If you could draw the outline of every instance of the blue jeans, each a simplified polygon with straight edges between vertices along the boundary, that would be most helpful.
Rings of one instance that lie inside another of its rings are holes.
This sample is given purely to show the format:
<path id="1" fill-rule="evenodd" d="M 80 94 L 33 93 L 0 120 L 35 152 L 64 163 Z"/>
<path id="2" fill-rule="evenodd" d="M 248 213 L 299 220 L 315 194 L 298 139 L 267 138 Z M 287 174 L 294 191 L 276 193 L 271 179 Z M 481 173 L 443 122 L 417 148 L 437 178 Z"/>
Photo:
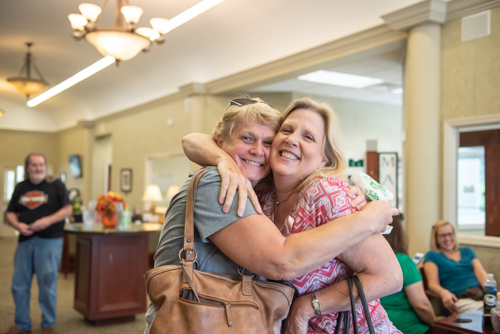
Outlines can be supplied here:
<path id="1" fill-rule="evenodd" d="M 41 329 L 48 326 L 55 327 L 56 319 L 57 279 L 62 254 L 63 238 L 53 238 L 51 239 L 34 236 L 22 242 L 19 242 L 15 253 L 14 264 L 14 271 L 12 283 L 12 291 L 16 308 L 15 313 L 15 325 L 21 329 L 31 331 L 30 304 L 32 279 L 34 274 L 36 274 L 39 291 L 39 304 L 42 311 L 42 318 Z"/>

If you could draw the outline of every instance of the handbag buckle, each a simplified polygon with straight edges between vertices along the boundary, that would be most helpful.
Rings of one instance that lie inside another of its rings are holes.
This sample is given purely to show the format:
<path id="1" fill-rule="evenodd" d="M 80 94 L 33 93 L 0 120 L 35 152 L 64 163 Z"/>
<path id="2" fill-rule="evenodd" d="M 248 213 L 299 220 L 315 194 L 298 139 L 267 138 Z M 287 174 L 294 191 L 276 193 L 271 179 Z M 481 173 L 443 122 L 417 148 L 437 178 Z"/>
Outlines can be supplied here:
<path id="1" fill-rule="evenodd" d="M 246 269 L 240 266 L 238 268 L 238 272 L 240 276 L 244 276 L 243 271 L 243 270 L 247 270 Z M 251 276 L 252 278 L 256 278 L 257 276 L 256 274 L 252 274 Z"/>
<path id="2" fill-rule="evenodd" d="M 195 249 L 191 249 L 193 250 L 187 250 L 190 252 L 194 252 L 194 261 L 192 262 L 196 262 L 197 258 L 197 253 Z M 184 248 L 182 248 L 179 252 L 178 258 L 179 256 L 179 261 L 180 261 L 184 260 L 182 258 L 182 253 L 184 250 Z"/>

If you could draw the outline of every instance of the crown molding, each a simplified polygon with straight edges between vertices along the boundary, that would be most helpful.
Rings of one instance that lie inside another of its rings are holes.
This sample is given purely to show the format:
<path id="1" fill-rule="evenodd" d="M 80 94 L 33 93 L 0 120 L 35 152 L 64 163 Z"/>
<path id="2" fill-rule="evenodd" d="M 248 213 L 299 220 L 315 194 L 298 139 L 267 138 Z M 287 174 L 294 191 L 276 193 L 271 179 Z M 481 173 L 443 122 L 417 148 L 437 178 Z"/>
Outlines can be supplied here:
<path id="1" fill-rule="evenodd" d="M 386 14 L 381 17 L 387 25 L 396 30 L 405 31 L 417 25 L 424 23 L 432 22 L 441 24 L 449 21 L 490 9 L 495 7 L 500 6 L 500 0 L 455 0 L 447 2 L 439 0 L 426 0 L 421 2 L 394 12 Z"/>
<path id="2" fill-rule="evenodd" d="M 197 95 L 203 95 L 207 93 L 206 88 L 204 84 L 200 83 L 190 83 L 179 87 L 179 92 L 184 95 L 188 96 Z"/>
<path id="3" fill-rule="evenodd" d="M 447 5 L 449 3 L 438 0 L 427 0 L 422 2 L 421 2 L 397 11 L 386 14 L 381 17 L 389 27 L 395 30 L 405 31 L 417 25 L 430 22 L 442 24 L 446 21 Z"/>
<path id="4" fill-rule="evenodd" d="M 448 21 L 463 17 L 494 8 L 500 6 L 500 0 L 455 0 L 450 2 L 449 1 L 447 8 L 446 21 Z"/>
<path id="5" fill-rule="evenodd" d="M 221 94 L 244 88 L 246 89 L 267 83 L 267 80 L 277 81 L 286 79 L 309 72 L 313 67 L 331 61 L 359 52 L 396 41 L 406 40 L 407 33 L 394 30 L 384 24 L 366 30 L 286 57 L 216 80 L 209 82 L 205 85 L 208 94 Z"/>

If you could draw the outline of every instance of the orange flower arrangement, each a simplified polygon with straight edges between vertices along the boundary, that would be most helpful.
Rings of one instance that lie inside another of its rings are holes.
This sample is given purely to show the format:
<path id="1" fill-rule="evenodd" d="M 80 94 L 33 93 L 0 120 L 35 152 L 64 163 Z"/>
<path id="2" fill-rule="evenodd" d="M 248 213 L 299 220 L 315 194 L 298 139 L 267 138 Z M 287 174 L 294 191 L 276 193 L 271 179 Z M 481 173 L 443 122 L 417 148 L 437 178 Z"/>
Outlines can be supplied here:
<path id="1" fill-rule="evenodd" d="M 115 204 L 122 202 L 125 209 L 126 203 L 124 199 L 117 193 L 109 191 L 107 195 L 103 194 L 98 197 L 96 206 L 95 210 L 101 214 L 101 215 L 110 217 L 116 213 L 116 208 Z"/>

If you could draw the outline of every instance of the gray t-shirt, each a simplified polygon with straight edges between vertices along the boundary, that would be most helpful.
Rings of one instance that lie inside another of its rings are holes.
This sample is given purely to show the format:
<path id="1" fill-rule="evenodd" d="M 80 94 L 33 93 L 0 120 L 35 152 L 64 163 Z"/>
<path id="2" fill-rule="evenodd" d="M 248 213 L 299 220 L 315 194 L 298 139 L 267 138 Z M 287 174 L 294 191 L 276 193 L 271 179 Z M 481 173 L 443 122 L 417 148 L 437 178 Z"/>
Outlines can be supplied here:
<path id="1" fill-rule="evenodd" d="M 208 238 L 213 234 L 234 222 L 242 218 L 237 215 L 237 208 L 238 198 L 235 199 L 231 208 L 227 214 L 222 211 L 222 205 L 218 201 L 221 185 L 221 179 L 216 167 L 209 167 L 207 171 L 199 181 L 194 202 L 194 235 L 195 247 L 197 254 L 198 270 L 230 275 L 238 275 L 238 265 L 221 252 Z M 183 246 L 187 192 L 191 175 L 171 201 L 165 217 L 165 222 L 160 237 L 155 259 L 155 267 L 166 265 L 179 265 L 178 255 Z M 146 317 L 146 326 L 145 333 L 149 333 L 149 326 L 157 314 L 150 302 Z M 257 213 L 248 198 L 244 217 Z"/>

